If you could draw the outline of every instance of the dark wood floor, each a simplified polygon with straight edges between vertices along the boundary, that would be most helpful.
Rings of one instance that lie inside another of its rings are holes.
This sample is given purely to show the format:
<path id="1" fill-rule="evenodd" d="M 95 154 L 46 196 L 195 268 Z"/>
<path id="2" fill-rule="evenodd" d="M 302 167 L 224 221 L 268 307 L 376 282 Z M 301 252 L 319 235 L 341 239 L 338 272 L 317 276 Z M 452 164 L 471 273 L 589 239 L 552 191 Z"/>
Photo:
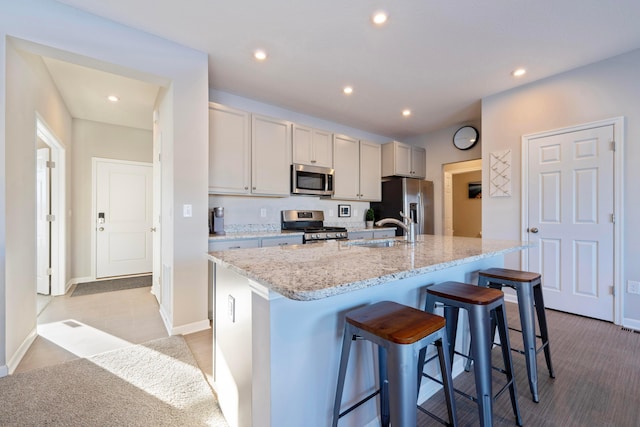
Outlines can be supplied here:
<path id="1" fill-rule="evenodd" d="M 629 331 L 610 323 L 555 311 L 547 310 L 552 361 L 555 373 L 555 379 L 550 378 L 542 352 L 538 354 L 538 382 L 540 403 L 533 402 L 529 389 L 524 356 L 512 351 L 519 405 L 524 426 L 560 426 L 565 427 L 582 426 L 630 427 L 640 426 L 640 364 L 638 358 L 640 354 L 640 333 Z M 479 426 L 477 404 L 456 393 L 456 402 L 460 426 Z M 508 392 L 504 392 L 497 400 L 494 407 L 494 426 L 514 426 L 515 422 Z M 460 374 L 454 381 L 455 387 L 475 395 L 473 372 Z M 446 419 L 441 393 L 426 402 L 424 406 L 435 410 Z M 508 304 L 508 319 L 510 326 L 520 327 L 515 304 Z M 513 347 L 522 348 L 522 339 L 519 333 L 511 331 L 510 338 Z M 437 425 L 431 418 L 420 413 L 418 426 Z M 493 355 L 494 365 L 503 366 L 499 348 L 494 348 Z M 494 390 L 500 384 L 504 384 L 504 375 L 494 371 Z"/>

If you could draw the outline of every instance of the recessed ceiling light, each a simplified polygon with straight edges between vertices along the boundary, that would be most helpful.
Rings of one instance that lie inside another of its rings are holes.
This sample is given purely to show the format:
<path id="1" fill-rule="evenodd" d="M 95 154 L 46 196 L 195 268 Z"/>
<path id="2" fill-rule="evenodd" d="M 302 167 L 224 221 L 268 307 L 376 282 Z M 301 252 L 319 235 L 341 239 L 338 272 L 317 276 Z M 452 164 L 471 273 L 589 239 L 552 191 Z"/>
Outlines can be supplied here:
<path id="1" fill-rule="evenodd" d="M 353 93 L 353 87 L 351 86 L 345 86 L 343 89 L 343 93 L 349 95 Z"/>
<path id="2" fill-rule="evenodd" d="M 526 70 L 523 68 L 518 68 L 512 72 L 512 75 L 515 77 L 520 77 L 526 74 Z"/>
<path id="3" fill-rule="evenodd" d="M 267 55 L 265 51 L 263 50 L 258 50 L 254 51 L 254 58 L 257 60 L 262 61 L 266 59 L 267 57 Z"/>
<path id="4" fill-rule="evenodd" d="M 407 117 L 411 115 L 411 111 L 412 110 L 406 109 L 402 111 L 402 115 L 406 117 Z"/>
<path id="5" fill-rule="evenodd" d="M 377 25 L 382 25 L 387 21 L 388 17 L 387 13 L 383 11 L 378 11 L 373 14 L 372 18 L 372 22 Z"/>
<path id="6" fill-rule="evenodd" d="M 119 101 L 119 97 L 118 97 L 114 95 L 110 95 L 106 98 L 111 102 L 115 102 L 114 103 Z"/>

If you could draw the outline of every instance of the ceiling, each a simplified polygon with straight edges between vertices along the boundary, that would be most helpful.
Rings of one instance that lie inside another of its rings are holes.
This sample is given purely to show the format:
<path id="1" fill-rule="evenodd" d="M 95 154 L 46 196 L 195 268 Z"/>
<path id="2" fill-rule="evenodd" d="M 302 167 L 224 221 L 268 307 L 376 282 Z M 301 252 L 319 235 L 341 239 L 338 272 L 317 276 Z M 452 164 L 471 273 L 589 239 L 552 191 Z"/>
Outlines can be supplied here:
<path id="1" fill-rule="evenodd" d="M 167 0 L 61 0 L 60 2 L 156 35 L 209 54 L 209 88 L 234 94 L 381 135 L 400 139 L 479 119 L 481 98 L 584 65 L 640 48 L 640 2 L 636 0 L 468 0 L 446 1 L 424 0 L 235 0 L 193 0 L 186 2 Z M 381 8 L 390 16 L 385 26 L 377 27 L 371 23 L 371 14 Z M 266 50 L 268 58 L 260 63 L 251 56 L 257 48 Z M 519 79 L 510 73 L 519 67 L 527 68 L 527 74 Z M 353 85 L 354 91 L 349 97 L 341 92 L 344 85 Z M 401 115 L 402 109 L 410 109 L 413 113 L 406 118 Z"/>

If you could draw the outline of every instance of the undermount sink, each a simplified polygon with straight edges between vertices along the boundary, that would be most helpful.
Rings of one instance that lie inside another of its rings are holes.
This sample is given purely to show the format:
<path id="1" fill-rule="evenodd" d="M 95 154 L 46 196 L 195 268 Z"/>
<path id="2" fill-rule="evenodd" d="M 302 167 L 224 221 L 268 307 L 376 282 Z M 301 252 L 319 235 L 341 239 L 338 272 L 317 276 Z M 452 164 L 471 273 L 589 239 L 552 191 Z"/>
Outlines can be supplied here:
<path id="1" fill-rule="evenodd" d="M 345 244 L 349 246 L 355 246 L 371 248 L 379 248 L 392 247 L 406 244 L 406 242 L 402 240 L 390 239 L 384 240 L 361 240 L 347 241 Z"/>

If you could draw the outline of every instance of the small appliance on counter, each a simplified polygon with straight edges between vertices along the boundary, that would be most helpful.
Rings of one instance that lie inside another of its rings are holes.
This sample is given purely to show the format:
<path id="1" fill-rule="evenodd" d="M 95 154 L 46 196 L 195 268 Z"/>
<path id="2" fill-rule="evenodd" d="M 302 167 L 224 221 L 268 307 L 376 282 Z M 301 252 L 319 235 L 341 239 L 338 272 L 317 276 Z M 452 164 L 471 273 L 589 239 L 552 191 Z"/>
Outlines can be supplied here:
<path id="1" fill-rule="evenodd" d="M 224 226 L 224 207 L 215 207 L 210 210 L 209 216 L 210 218 L 209 224 L 210 234 L 221 235 L 225 235 Z"/>

